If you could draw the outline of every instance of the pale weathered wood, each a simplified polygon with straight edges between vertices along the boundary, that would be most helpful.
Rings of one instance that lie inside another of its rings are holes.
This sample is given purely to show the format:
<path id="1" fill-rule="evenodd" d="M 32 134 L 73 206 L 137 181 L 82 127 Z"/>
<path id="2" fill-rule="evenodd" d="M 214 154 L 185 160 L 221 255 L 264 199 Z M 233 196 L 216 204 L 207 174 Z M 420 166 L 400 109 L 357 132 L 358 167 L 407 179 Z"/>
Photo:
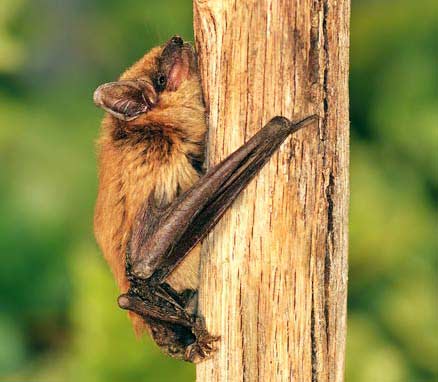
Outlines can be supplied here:
<path id="1" fill-rule="evenodd" d="M 242 144 L 273 116 L 282 115 L 295 120 L 316 112 L 323 118 L 318 126 L 310 127 L 287 140 L 209 236 L 204 246 L 200 306 L 211 332 L 222 336 L 218 351 L 213 358 L 197 366 L 197 382 L 228 381 L 343 381 L 346 321 L 348 210 L 349 190 L 348 179 L 349 133 L 348 97 L 349 0 L 224 0 L 220 1 L 194 0 L 194 18 L 195 34 L 206 101 L 209 108 L 209 163 L 214 165 Z"/>

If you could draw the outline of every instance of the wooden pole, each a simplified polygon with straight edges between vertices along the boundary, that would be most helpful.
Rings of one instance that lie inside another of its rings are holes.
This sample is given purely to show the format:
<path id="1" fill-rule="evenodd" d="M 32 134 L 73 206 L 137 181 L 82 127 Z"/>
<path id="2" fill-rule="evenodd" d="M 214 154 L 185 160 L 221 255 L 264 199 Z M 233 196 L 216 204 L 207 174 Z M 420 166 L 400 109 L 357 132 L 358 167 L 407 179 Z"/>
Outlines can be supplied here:
<path id="1" fill-rule="evenodd" d="M 342 381 L 344 372 L 347 285 L 349 125 L 348 106 L 349 0 L 194 0 L 194 21 L 195 35 L 206 102 L 209 108 L 209 164 L 217 163 L 247 140 L 273 116 L 282 115 L 296 120 L 314 113 L 323 117 L 318 126 L 310 127 L 289 138 L 224 217 L 205 242 L 201 271 L 200 308 L 210 331 L 221 336 L 217 352 L 213 358 L 197 366 L 197 382 L 278 381 Z"/>

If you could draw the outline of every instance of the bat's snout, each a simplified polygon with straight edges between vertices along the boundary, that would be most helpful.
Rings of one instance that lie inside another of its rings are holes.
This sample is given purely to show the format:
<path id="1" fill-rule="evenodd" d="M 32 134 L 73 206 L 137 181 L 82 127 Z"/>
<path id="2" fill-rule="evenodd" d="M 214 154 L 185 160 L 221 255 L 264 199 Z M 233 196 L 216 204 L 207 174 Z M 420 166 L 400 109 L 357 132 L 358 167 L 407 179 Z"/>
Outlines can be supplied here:
<path id="1" fill-rule="evenodd" d="M 184 43 L 183 39 L 178 35 L 175 35 L 170 39 L 168 44 L 174 44 L 174 45 L 182 47 Z"/>

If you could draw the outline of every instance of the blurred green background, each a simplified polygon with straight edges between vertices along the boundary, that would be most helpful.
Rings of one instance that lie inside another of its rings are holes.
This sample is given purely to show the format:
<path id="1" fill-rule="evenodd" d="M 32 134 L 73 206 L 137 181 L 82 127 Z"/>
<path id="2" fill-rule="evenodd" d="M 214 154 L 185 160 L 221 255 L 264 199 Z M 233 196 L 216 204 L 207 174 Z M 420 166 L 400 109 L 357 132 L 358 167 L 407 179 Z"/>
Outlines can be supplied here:
<path id="1" fill-rule="evenodd" d="M 114 307 L 117 292 L 109 271 L 97 250 L 92 234 L 92 215 L 96 189 L 95 142 L 102 113 L 92 105 L 92 92 L 97 85 L 112 79 L 146 51 L 176 33 L 192 39 L 191 0 L 149 2 L 102 0 L 1 0 L 0 5 L 0 323 L 0 381 L 74 381 L 93 382 L 190 381 L 194 379 L 194 367 L 162 356 L 155 345 L 135 342 L 124 312 Z M 353 0 L 351 30 L 351 232 L 347 366 L 347 382 L 421 382 L 438 381 L 437 283 L 438 101 L 438 0 L 407 1 Z"/>

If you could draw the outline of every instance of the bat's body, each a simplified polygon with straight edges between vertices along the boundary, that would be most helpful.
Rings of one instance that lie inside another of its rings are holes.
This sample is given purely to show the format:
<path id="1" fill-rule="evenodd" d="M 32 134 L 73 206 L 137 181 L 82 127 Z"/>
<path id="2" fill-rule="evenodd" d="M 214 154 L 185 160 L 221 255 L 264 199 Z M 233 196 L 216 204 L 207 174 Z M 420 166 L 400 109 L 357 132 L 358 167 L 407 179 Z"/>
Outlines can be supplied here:
<path id="1" fill-rule="evenodd" d="M 178 37 L 174 37 L 164 46 L 153 49 L 121 76 L 118 82 L 103 85 L 95 91 L 95 103 L 109 112 L 104 119 L 99 143 L 100 153 L 99 190 L 95 213 L 95 232 L 97 240 L 116 278 L 122 294 L 119 298 L 119 306 L 130 311 L 137 333 L 148 327 L 158 345 L 172 356 L 191 361 L 202 360 L 212 351 L 212 343 L 217 339 L 206 332 L 203 320 L 196 314 L 195 292 L 197 285 L 199 242 L 212 228 L 235 198 L 288 135 L 315 119 L 309 118 L 295 125 L 284 118 L 276 117 L 240 149 L 204 175 L 202 169 L 206 124 L 202 93 L 193 50 Z"/>
<path id="2" fill-rule="evenodd" d="M 206 129 L 205 112 L 198 75 L 195 71 L 191 77 L 185 80 L 177 91 L 163 92 L 157 105 L 146 113 L 131 121 L 124 121 L 109 113 L 104 117 L 99 145 L 99 190 L 95 213 L 95 234 L 107 260 L 111 266 L 121 290 L 126 292 L 129 286 L 125 270 L 125 253 L 135 217 L 148 196 L 152 193 L 158 204 L 165 205 L 174 200 L 177 195 L 191 187 L 200 178 L 204 152 L 204 140 Z M 162 48 L 155 48 L 121 76 L 121 81 L 129 81 L 143 77 L 152 77 L 151 84 L 154 80 L 156 61 L 160 56 Z M 130 101 L 120 98 L 121 103 Z M 113 102 L 120 102 L 117 97 Z"/>
<path id="3" fill-rule="evenodd" d="M 139 117 L 131 121 L 120 120 L 111 110 L 104 118 L 99 143 L 99 189 L 95 212 L 94 227 L 97 240 L 113 272 L 121 292 L 127 292 L 130 286 L 125 269 L 125 256 L 135 217 L 148 196 L 152 194 L 158 204 L 165 205 L 174 200 L 177 195 L 186 190 L 198 180 L 202 171 L 206 125 L 205 110 L 202 98 L 200 82 L 197 71 L 193 70 L 179 75 L 186 76 L 177 90 L 162 92 L 158 105 Z M 160 47 L 152 50 L 123 74 L 119 81 L 135 81 L 141 78 L 155 86 L 160 74 L 157 63 L 164 49 Z M 171 278 L 173 288 L 180 291 L 187 288 L 196 289 L 198 275 L 199 249 L 194 249 L 193 253 Z M 146 328 L 142 319 L 134 314 L 130 314 L 136 333 L 140 334 Z M 129 100 L 126 94 L 115 94 L 121 98 L 107 99 L 107 103 L 120 103 L 123 108 Z M 185 46 L 188 55 L 192 55 L 190 46 Z M 187 62 L 189 68 L 195 66 L 195 62 Z M 95 98 L 103 96 L 96 93 Z M 94 99 L 98 103 L 104 100 Z"/>

